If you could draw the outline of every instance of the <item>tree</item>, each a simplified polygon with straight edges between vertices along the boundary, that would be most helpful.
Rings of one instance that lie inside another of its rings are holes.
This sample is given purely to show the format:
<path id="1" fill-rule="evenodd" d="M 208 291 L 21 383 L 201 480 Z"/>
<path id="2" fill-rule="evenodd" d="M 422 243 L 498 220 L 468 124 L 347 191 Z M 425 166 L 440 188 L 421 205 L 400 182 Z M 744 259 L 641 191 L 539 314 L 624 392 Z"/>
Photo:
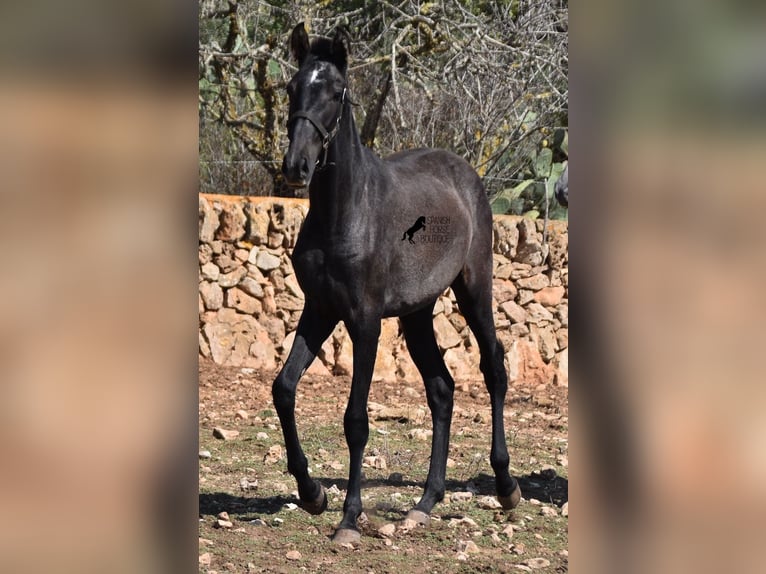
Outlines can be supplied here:
<path id="1" fill-rule="evenodd" d="M 306 20 L 313 33 L 329 34 L 335 26 L 346 26 L 353 40 L 353 60 L 349 70 L 350 92 L 359 105 L 355 112 L 363 141 L 382 155 L 408 147 L 445 147 L 463 156 L 477 168 L 490 194 L 500 191 L 534 173 L 529 157 L 556 128 L 567 126 L 568 106 L 568 4 L 566 0 L 514 0 L 501 2 L 445 0 L 441 2 L 344 0 L 336 2 L 229 0 L 200 0 L 200 145 L 202 190 L 255 194 L 260 190 L 244 185 L 246 178 L 267 193 L 282 194 L 280 167 L 286 141 L 287 102 L 284 87 L 295 69 L 285 48 L 288 35 L 295 23 Z"/>

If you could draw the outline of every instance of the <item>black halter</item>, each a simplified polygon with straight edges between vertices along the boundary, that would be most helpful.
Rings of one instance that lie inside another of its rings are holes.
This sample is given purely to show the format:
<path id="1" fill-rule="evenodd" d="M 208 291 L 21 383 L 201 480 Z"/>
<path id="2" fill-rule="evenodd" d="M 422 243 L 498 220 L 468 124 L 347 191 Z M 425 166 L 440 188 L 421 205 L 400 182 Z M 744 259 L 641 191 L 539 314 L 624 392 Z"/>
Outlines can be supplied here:
<path id="1" fill-rule="evenodd" d="M 302 118 L 308 120 L 319 133 L 322 138 L 322 145 L 324 152 L 321 164 L 318 158 L 316 164 L 320 170 L 327 165 L 327 156 L 329 145 L 338 133 L 343 112 L 343 108 L 346 98 L 347 88 L 344 87 L 336 119 L 332 129 L 328 131 L 316 117 L 309 113 L 304 111 L 298 111 L 290 116 L 287 123 L 288 128 L 294 120 Z"/>

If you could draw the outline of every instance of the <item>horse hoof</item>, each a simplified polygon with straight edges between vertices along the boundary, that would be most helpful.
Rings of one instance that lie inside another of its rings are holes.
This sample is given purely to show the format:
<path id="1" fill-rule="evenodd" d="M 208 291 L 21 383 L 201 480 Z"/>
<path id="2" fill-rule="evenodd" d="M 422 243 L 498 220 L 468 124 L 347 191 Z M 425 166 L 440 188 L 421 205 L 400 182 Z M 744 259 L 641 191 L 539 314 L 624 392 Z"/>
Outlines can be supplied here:
<path id="1" fill-rule="evenodd" d="M 304 510 L 313 515 L 318 515 L 324 512 L 328 505 L 327 495 L 324 487 L 320 484 L 320 492 L 317 498 L 312 501 L 301 501 L 301 505 Z"/>
<path id="2" fill-rule="evenodd" d="M 515 488 L 509 496 L 502 496 L 498 495 L 497 498 L 501 505 L 503 509 L 508 510 L 515 508 L 519 504 L 521 497 L 521 491 L 518 482 Z"/>
<path id="3" fill-rule="evenodd" d="M 347 528 L 338 528 L 335 532 L 332 539 L 334 543 L 339 544 L 357 544 L 360 542 L 361 536 L 360 532 L 356 530 Z"/>
<path id="4" fill-rule="evenodd" d="M 430 523 L 430 516 L 426 513 L 415 509 L 411 509 L 408 513 L 405 520 L 410 520 L 416 523 L 427 527 Z"/>

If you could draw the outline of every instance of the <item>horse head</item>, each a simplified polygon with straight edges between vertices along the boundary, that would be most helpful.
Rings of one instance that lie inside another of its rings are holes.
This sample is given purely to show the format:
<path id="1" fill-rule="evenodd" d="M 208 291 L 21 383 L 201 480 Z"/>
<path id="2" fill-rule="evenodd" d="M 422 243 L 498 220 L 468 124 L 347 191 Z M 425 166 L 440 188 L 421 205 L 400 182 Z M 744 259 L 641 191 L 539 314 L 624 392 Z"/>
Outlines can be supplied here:
<path id="1" fill-rule="evenodd" d="M 298 71 L 286 86 L 290 102 L 288 125 L 289 146 L 283 161 L 282 169 L 286 182 L 293 187 L 304 187 L 309 185 L 317 165 L 324 165 L 330 144 L 338 132 L 346 98 L 347 83 L 346 76 L 350 44 L 347 32 L 337 28 L 332 38 L 318 38 L 310 43 L 304 24 L 300 23 L 292 31 L 289 44 L 291 53 L 298 64 Z"/>

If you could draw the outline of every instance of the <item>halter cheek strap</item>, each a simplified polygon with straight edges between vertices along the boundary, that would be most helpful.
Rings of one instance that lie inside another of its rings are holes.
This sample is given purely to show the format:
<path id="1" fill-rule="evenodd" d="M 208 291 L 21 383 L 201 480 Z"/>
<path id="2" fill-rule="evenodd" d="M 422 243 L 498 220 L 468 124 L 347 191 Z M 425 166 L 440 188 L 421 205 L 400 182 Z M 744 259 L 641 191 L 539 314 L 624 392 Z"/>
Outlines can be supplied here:
<path id="1" fill-rule="evenodd" d="M 288 120 L 288 127 L 294 120 L 302 118 L 308 120 L 319 133 L 322 138 L 322 145 L 324 152 L 321 164 L 317 158 L 317 164 L 321 168 L 327 164 L 327 156 L 329 145 L 338 133 L 342 117 L 343 107 L 345 102 L 347 89 L 344 88 L 341 100 L 339 107 L 339 111 L 334 126 L 329 132 L 316 117 L 309 113 L 304 111 L 299 111 L 292 114 Z"/>

